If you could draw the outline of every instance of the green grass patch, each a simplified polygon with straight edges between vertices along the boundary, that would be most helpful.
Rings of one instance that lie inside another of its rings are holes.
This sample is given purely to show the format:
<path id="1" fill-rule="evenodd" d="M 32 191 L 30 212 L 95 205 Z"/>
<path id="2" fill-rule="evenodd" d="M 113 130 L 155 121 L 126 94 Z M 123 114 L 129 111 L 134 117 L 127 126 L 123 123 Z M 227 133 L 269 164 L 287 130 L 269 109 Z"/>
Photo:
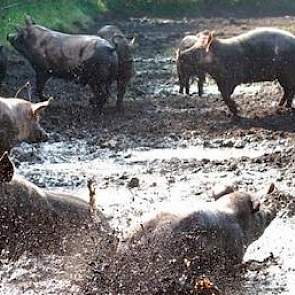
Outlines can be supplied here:
<path id="1" fill-rule="evenodd" d="M 105 7 L 102 1 L 98 0 L 18 0 L 0 0 L 0 41 L 2 42 L 6 40 L 7 33 L 15 31 L 15 25 L 23 25 L 24 21 L 24 16 L 27 14 L 31 15 L 37 23 L 48 27 L 66 32 L 74 32 L 81 28 L 81 26 L 85 26 L 90 25 L 95 16 L 105 11 Z"/>

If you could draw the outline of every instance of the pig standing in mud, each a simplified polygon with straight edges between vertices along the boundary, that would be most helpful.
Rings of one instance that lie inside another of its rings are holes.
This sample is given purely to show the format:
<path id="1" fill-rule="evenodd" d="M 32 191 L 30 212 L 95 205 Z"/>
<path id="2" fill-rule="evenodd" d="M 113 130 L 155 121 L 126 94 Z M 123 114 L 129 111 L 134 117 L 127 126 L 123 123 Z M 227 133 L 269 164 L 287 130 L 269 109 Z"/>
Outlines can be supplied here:
<path id="1" fill-rule="evenodd" d="M 286 102 L 286 107 L 291 108 L 293 97 L 295 93 L 295 36 L 288 32 L 282 30 L 271 28 L 259 28 L 230 39 L 219 39 L 214 37 L 212 32 L 204 31 L 202 37 L 189 49 L 182 54 L 190 56 L 194 56 L 195 65 L 201 68 L 206 72 L 209 73 L 216 82 L 221 93 L 224 101 L 232 113 L 236 115 L 238 111 L 235 102 L 231 99 L 231 95 L 237 85 L 244 83 L 278 80 L 284 90 L 284 94 L 279 103 L 279 106 L 283 106 Z"/>
<path id="2" fill-rule="evenodd" d="M 88 203 L 70 195 L 59 194 L 43 191 L 31 183 L 19 177 L 14 175 L 14 166 L 10 160 L 7 153 L 4 153 L 0 160 L 0 255 L 2 250 L 8 251 L 8 258 L 13 259 L 17 258 L 26 251 L 35 255 L 52 253 L 57 254 L 68 254 L 75 251 L 81 254 L 89 250 L 93 251 L 99 248 L 104 241 L 110 247 L 109 225 L 103 215 L 97 209 L 94 215 L 91 211 Z"/>
<path id="3" fill-rule="evenodd" d="M 97 35 L 109 41 L 116 49 L 118 57 L 118 69 L 117 86 L 118 90 L 117 101 L 117 108 L 122 110 L 123 104 L 123 100 L 126 90 L 127 86 L 133 75 L 134 70 L 133 69 L 133 55 L 132 55 L 134 39 L 132 41 L 128 41 L 127 39 L 119 28 L 113 25 L 106 25 L 98 31 Z"/>
<path id="4" fill-rule="evenodd" d="M 0 44 L 0 86 L 2 82 L 5 77 L 6 73 L 7 65 L 7 57 L 5 51 L 4 46 Z"/>
<path id="5" fill-rule="evenodd" d="M 25 27 L 17 30 L 15 34 L 8 34 L 7 38 L 14 48 L 27 58 L 36 72 L 36 81 L 37 91 L 40 99 L 42 98 L 44 86 L 47 80 L 52 77 L 74 80 L 86 85 L 90 86 L 95 96 L 91 101 L 92 104 L 97 106 L 101 109 L 105 103 L 109 94 L 109 90 L 110 86 L 117 76 L 118 66 L 118 58 L 114 47 L 108 41 L 96 36 L 66 34 L 50 30 L 44 27 L 34 24 L 31 19 L 27 16 Z"/>
<path id="6" fill-rule="evenodd" d="M 45 141 L 48 139 L 48 135 L 40 125 L 39 122 L 40 113 L 50 104 L 50 100 L 42 102 L 36 103 L 32 103 L 28 101 L 22 99 L 12 98 L 0 98 L 0 155 L 2 155 L 5 151 L 9 151 L 18 143 L 22 141 L 27 141 L 33 143 Z"/>
<path id="7" fill-rule="evenodd" d="M 194 207 L 185 203 L 183 209 L 177 204 L 173 204 L 173 212 L 162 213 L 142 224 L 140 228 L 125 241 L 120 244 L 116 255 L 107 263 L 103 264 L 103 269 L 99 265 L 95 270 L 95 279 L 102 294 L 191 294 L 196 279 L 204 275 L 217 281 L 234 272 L 234 265 L 240 264 L 248 246 L 260 237 L 281 208 L 280 198 L 272 186 L 261 203 L 251 195 L 241 192 L 235 192 L 220 196 L 216 201 L 201 203 Z"/>
<path id="8" fill-rule="evenodd" d="M 200 97 L 203 95 L 203 85 L 205 81 L 205 74 L 196 64 L 194 60 L 194 55 L 192 50 L 190 54 L 182 54 L 182 52 L 190 48 L 195 44 L 199 37 L 197 33 L 197 35 L 189 35 L 184 38 L 180 43 L 179 47 L 177 51 L 177 59 L 176 61 L 179 80 L 179 93 L 183 93 L 185 87 L 186 94 L 189 95 L 190 93 L 190 79 L 195 76 L 198 78 L 198 93 Z"/>

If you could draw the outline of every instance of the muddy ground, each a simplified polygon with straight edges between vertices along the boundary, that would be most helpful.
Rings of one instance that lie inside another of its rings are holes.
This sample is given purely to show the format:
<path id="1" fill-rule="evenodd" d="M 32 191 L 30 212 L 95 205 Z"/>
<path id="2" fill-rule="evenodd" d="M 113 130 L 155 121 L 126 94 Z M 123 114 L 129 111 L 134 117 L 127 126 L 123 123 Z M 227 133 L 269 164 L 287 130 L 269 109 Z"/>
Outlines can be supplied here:
<path id="1" fill-rule="evenodd" d="M 18 173 L 40 186 L 50 190 L 72 192 L 80 197 L 87 198 L 86 179 L 94 176 L 98 187 L 98 206 L 108 216 L 113 227 L 120 233 L 124 233 L 141 221 L 144 215 L 166 205 L 177 206 L 178 201 L 196 201 L 200 199 L 211 200 L 211 190 L 218 185 L 234 183 L 244 190 L 257 191 L 264 188 L 271 182 L 275 182 L 279 188 L 295 195 L 294 165 L 295 113 L 288 111 L 275 109 L 282 92 L 277 82 L 243 85 L 235 90 L 234 97 L 240 108 L 243 119 L 239 121 L 233 121 L 212 80 L 207 79 L 204 97 L 199 98 L 195 87 L 191 96 L 178 94 L 177 78 L 174 60 L 177 44 L 184 35 L 206 29 L 215 30 L 218 36 L 232 36 L 258 26 L 275 26 L 295 32 L 295 17 L 285 17 L 250 19 L 199 18 L 195 19 L 151 19 L 147 18 L 122 20 L 99 19 L 94 27 L 90 29 L 91 34 L 105 23 L 116 23 L 129 33 L 136 35 L 135 63 L 136 74 L 126 96 L 124 113 L 117 113 L 115 109 L 115 98 L 111 97 L 102 114 L 96 114 L 88 103 L 91 91 L 76 84 L 53 79 L 47 84 L 46 95 L 55 97 L 53 105 L 44 114 L 42 122 L 50 134 L 50 142 L 34 146 L 23 144 L 13 150 Z M 263 260 L 272 252 L 277 259 L 266 264 L 260 271 L 250 270 L 241 278 L 243 284 L 225 294 L 294 294 L 295 264 L 294 239 L 295 219 L 283 213 L 274 221 L 261 239 L 251 246 L 245 258 Z M 0 269 L 0 294 L 80 294 L 80 284 L 86 276 L 80 257 L 43 257 L 35 258 L 24 256 L 16 263 L 3 263 Z M 33 72 L 27 62 L 17 54 L 11 53 L 9 59 L 9 70 L 1 91 L 2 96 L 13 96 L 19 88 L 34 77 Z"/>

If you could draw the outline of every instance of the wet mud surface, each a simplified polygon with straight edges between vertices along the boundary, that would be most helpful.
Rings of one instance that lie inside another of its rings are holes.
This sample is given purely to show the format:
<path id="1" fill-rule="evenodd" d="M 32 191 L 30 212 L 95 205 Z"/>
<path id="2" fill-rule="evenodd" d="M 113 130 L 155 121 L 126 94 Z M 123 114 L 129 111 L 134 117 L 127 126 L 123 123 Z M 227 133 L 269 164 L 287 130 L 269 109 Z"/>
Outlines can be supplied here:
<path id="1" fill-rule="evenodd" d="M 283 109 L 278 111 L 277 107 L 282 91 L 277 82 L 270 82 L 241 86 L 236 89 L 233 97 L 241 110 L 242 118 L 238 121 L 232 119 L 212 80 L 207 78 L 204 97 L 198 97 L 195 85 L 191 96 L 178 94 L 176 67 L 174 61 L 177 44 L 184 35 L 206 29 L 215 30 L 218 37 L 232 36 L 259 26 L 275 26 L 295 32 L 294 17 L 279 17 L 277 18 L 241 19 L 206 18 L 173 20 L 167 19 L 133 19 L 115 22 L 126 31 L 136 35 L 135 64 L 136 74 L 126 96 L 124 113 L 117 113 L 115 109 L 115 92 L 100 115 L 89 104 L 90 90 L 76 84 L 53 79 L 47 84 L 45 95 L 54 97 L 54 102 L 42 117 L 42 124 L 50 134 L 49 142 L 32 146 L 25 143 L 15 148 L 13 153 L 19 174 L 41 187 L 59 192 L 71 192 L 84 199 L 89 199 L 85 181 L 90 177 L 96 179 L 98 206 L 106 214 L 115 230 L 124 235 L 133 226 L 141 222 L 142 218 L 160 207 L 175 206 L 182 201 L 212 200 L 212 189 L 223 184 L 236 184 L 240 189 L 256 192 L 274 181 L 279 189 L 295 195 L 295 168 L 294 163 L 295 113 Z M 295 262 L 294 239 L 295 218 L 283 211 L 266 231 L 262 238 L 251 246 L 245 258 L 263 260 L 273 253 L 275 260 L 264 264 L 259 270 L 251 269 L 244 274 L 238 287 L 229 287 L 225 294 L 294 294 Z M 87 275 L 87 263 L 80 257 L 56 257 L 50 256 L 35 258 L 25 256 L 15 263 L 2 262 L 0 269 L 0 294 L 81 294 L 80 285 Z M 34 77 L 28 63 L 14 52 L 9 59 L 9 70 L 1 90 L 2 96 L 13 96 L 19 88 Z M 98 20 L 93 32 L 112 20 Z"/>

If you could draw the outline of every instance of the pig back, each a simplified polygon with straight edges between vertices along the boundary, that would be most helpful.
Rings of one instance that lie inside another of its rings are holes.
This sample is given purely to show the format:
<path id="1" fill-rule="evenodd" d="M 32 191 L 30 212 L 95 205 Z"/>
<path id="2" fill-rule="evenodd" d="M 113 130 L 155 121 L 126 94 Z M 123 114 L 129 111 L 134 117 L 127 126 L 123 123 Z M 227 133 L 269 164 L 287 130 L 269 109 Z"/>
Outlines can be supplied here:
<path id="1" fill-rule="evenodd" d="M 96 216 L 91 215 L 86 202 L 80 201 L 71 196 L 57 196 L 59 195 L 44 192 L 32 184 L 22 179 L 15 179 L 8 183 L 0 183 L 0 193 L 1 197 L 0 202 L 0 216 L 1 226 L 0 230 L 1 240 L 6 242 L 1 248 L 8 248 L 10 253 L 17 252 L 20 254 L 27 250 L 34 254 L 47 253 L 69 253 L 78 249 L 86 249 L 88 244 L 93 246 L 94 241 L 99 242 L 102 236 L 106 237 L 109 230 L 109 226 L 103 216 L 98 212 Z"/>
<path id="2" fill-rule="evenodd" d="M 239 263 L 244 252 L 242 248 L 242 235 L 238 225 L 231 219 L 224 215 L 199 211 L 185 216 L 166 213 L 158 215 L 155 219 L 143 224 L 138 231 L 119 246 L 118 252 L 104 271 L 98 278 L 106 288 L 105 292 L 123 292 L 123 294 L 130 294 L 135 290 L 140 290 L 142 294 L 190 294 L 196 278 L 203 275 L 221 277 L 232 268 L 232 264 Z M 116 274 L 115 280 L 112 274 Z"/>

